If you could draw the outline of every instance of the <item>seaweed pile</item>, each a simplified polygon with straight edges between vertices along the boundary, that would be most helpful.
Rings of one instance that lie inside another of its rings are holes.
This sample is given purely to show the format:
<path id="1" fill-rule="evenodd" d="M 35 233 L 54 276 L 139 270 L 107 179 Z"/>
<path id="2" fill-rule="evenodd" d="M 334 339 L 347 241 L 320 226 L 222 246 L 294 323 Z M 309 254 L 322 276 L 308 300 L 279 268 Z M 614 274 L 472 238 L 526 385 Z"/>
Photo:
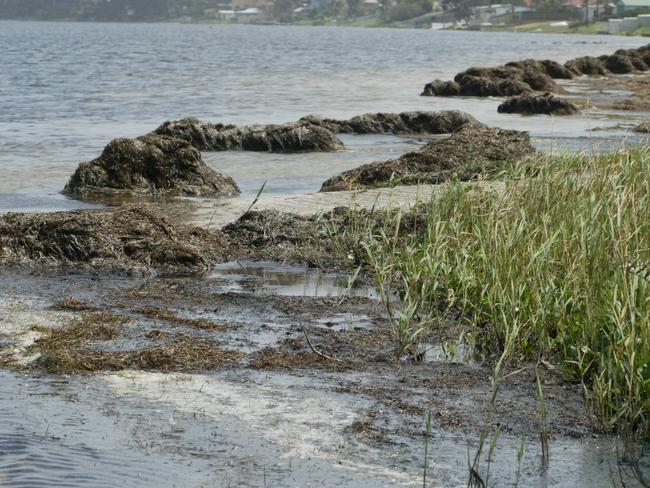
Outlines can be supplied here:
<path id="1" fill-rule="evenodd" d="M 97 269 L 134 270 L 145 270 L 151 268 L 195 269 L 203 268 L 220 259 L 223 254 L 223 244 L 217 235 L 196 227 L 172 224 L 164 215 L 164 208 L 140 204 L 128 204 L 113 210 L 90 210 L 67 212 L 24 214 L 7 214 L 0 217 L 0 265 L 43 265 L 47 266 L 86 267 Z"/>
<path id="2" fill-rule="evenodd" d="M 578 113 L 578 108 L 572 103 L 562 99 L 549 93 L 537 94 L 526 93 L 522 95 L 511 97 L 498 106 L 498 113 L 542 114 L 553 115 L 572 115 Z"/>
<path id="3" fill-rule="evenodd" d="M 636 49 L 618 50 L 614 54 L 597 57 L 586 56 L 573 59 L 563 65 L 551 60 L 528 60 L 510 62 L 505 65 L 491 68 L 473 67 L 457 74 L 452 81 L 435 80 L 425 85 L 422 95 L 427 96 L 476 96 L 480 97 L 497 96 L 514 96 L 539 91 L 554 91 L 558 89 L 555 79 L 570 79 L 576 76 L 589 75 L 623 74 L 648 71 L 650 67 L 650 44 Z"/>
<path id="4" fill-rule="evenodd" d="M 108 196 L 151 195 L 197 196 L 225 196 L 239 193 L 239 189 L 233 179 L 224 175 L 205 165 L 199 151 L 189 143 L 180 139 L 162 136 L 148 135 L 133 139 L 115 139 L 108 144 L 99 157 L 91 161 L 81 163 L 64 188 L 63 193 L 78 198 L 93 200 Z"/>
<path id="5" fill-rule="evenodd" d="M 342 120 L 322 118 L 312 115 L 304 117 L 300 120 L 324 127 L 335 133 L 358 134 L 384 134 L 388 133 L 399 134 L 447 134 L 453 132 L 468 122 L 476 122 L 476 119 L 467 113 L 455 110 L 446 110 L 442 111 L 421 111 L 394 113 L 371 113 L 359 115 L 346 120 Z"/>
<path id="6" fill-rule="evenodd" d="M 338 191 L 372 187 L 387 186 L 391 184 L 416 184 L 420 183 L 437 184 L 456 177 L 462 180 L 470 180 L 484 173 L 497 170 L 505 163 L 514 161 L 531 156 L 535 151 L 530 142 L 529 134 L 525 132 L 492 128 L 480 123 L 468 123 L 446 138 L 429 143 L 417 151 L 408 153 L 396 159 L 370 163 L 342 173 L 326 181 L 322 186 L 321 191 Z"/>
<path id="7" fill-rule="evenodd" d="M 216 123 L 203 122 L 195 118 L 186 118 L 176 121 L 167 121 L 155 130 L 154 134 L 177 138 L 188 142 L 200 151 L 247 151 L 270 152 L 328 152 L 341 150 L 344 146 L 334 133 L 323 127 L 304 121 L 278 125 L 256 125 L 241 127 Z"/>
<path id="8" fill-rule="evenodd" d="M 554 80 L 567 80 L 580 76 L 602 76 L 644 72 L 650 70 L 650 44 L 636 49 L 621 49 L 612 54 L 597 57 L 587 56 L 579 57 L 568 61 L 563 65 L 551 60 L 539 60 L 529 59 L 511 62 L 495 67 L 473 67 L 457 74 L 452 81 L 435 80 L 426 84 L 421 95 L 450 97 L 459 96 L 488 97 L 511 97 L 499 107 L 499 112 L 510 113 L 561 115 L 571 115 L 578 112 L 577 107 L 569 102 L 551 96 L 548 92 L 562 93 L 562 87 Z"/>

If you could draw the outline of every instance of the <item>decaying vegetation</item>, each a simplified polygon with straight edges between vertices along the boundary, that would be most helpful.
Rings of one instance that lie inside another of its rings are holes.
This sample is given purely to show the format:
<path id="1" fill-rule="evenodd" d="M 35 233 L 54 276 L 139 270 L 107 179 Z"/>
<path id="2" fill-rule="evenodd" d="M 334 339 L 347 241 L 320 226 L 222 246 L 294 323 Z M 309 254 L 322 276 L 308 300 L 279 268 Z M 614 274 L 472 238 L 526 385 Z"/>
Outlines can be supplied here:
<path id="1" fill-rule="evenodd" d="M 203 371 L 213 369 L 237 360 L 243 355 L 237 351 L 221 349 L 215 339 L 202 339 L 184 335 L 160 334 L 148 334 L 149 338 L 161 339 L 158 343 L 127 349 L 112 349 L 104 347 L 106 343 L 124 336 L 123 326 L 132 321 L 132 317 L 105 312 L 85 312 L 66 327 L 38 330 L 43 335 L 28 351 L 39 354 L 32 367 L 55 373 L 63 373 L 109 371 L 132 369 L 171 371 Z"/>
<path id="2" fill-rule="evenodd" d="M 178 196 L 216 196 L 233 195 L 239 193 L 239 189 L 233 179 L 207 166 L 204 162 L 199 151 L 188 142 L 181 139 L 157 135 L 148 135 L 133 139 L 115 139 L 108 144 L 99 157 L 91 161 L 81 163 L 64 188 L 63 193 L 76 198 L 91 200 L 98 200 L 109 197 L 120 197 L 144 195 L 153 196 L 169 195 Z"/>
<path id="3" fill-rule="evenodd" d="M 176 138 L 192 144 L 196 149 L 204 151 L 232 151 L 236 150 L 270 152 L 325 152 L 343 150 L 343 144 L 334 133 L 326 128 L 304 121 L 293 123 L 274 125 L 257 125 L 241 127 L 229 124 L 211 123 L 192 118 L 175 121 L 167 121 L 155 130 L 155 134 Z"/>
<path id="4" fill-rule="evenodd" d="M 370 163 L 337 175 L 323 183 L 321 191 L 337 191 L 387 186 L 401 184 L 438 184 L 456 178 L 466 181 L 487 175 L 493 175 L 509 163 L 532 156 L 535 152 L 527 132 L 492 128 L 480 123 L 471 122 L 462 126 L 448 137 L 430 142 L 418 150 L 407 153 L 395 159 Z"/>
<path id="5" fill-rule="evenodd" d="M 113 211 L 81 211 L 35 214 L 7 214 L 0 217 L 0 265 L 13 265 L 80 266 L 97 268 L 126 270 L 154 268 L 203 268 L 217 259 L 222 250 L 222 245 L 214 234 L 200 228 L 174 225 L 165 217 L 164 209 L 150 205 L 125 205 Z"/>

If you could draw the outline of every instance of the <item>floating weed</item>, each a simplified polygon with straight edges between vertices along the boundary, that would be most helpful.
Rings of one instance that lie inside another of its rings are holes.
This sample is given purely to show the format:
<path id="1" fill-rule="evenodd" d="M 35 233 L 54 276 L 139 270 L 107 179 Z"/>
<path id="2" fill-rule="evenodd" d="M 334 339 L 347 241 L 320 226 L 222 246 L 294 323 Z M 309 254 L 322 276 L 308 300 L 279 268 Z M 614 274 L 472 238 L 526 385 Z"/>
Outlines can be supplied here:
<path id="1" fill-rule="evenodd" d="M 87 312 L 76 318 L 66 327 L 51 329 L 37 329 L 44 335 L 28 350 L 40 355 L 33 366 L 54 373 L 112 371 L 128 369 L 136 369 L 170 371 L 193 371 L 213 369 L 238 360 L 243 356 L 241 352 L 221 349 L 216 341 L 200 339 L 187 336 L 170 336 L 156 335 L 154 339 L 167 339 L 162 343 L 129 350 L 110 351 L 94 347 L 100 344 L 123 337 L 122 326 L 131 321 L 132 318 L 105 312 Z"/>

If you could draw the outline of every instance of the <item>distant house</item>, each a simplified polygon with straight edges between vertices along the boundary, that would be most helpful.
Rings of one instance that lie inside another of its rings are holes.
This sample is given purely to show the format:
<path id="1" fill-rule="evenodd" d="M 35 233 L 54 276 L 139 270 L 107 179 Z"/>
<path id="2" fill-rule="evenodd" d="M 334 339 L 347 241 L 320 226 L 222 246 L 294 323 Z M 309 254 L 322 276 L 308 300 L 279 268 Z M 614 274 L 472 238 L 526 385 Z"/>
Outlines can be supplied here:
<path id="1" fill-rule="evenodd" d="M 256 18 L 260 15 L 261 11 L 259 8 L 248 8 L 241 10 L 219 10 L 216 15 L 216 18 L 220 20 L 234 20 L 238 21 L 245 22 L 252 20 Z"/>
<path id="2" fill-rule="evenodd" d="M 599 18 L 604 15 L 608 16 L 613 14 L 615 7 L 615 5 L 602 0 L 588 0 L 588 4 L 586 7 L 584 0 L 566 0 L 562 5 L 563 9 L 572 10 L 576 13 L 576 17 L 580 19 L 583 22 L 587 21 L 592 22 L 595 18 Z"/>
<path id="3" fill-rule="evenodd" d="M 617 10 L 619 14 L 632 11 L 646 11 L 650 12 L 650 0 L 620 0 L 617 5 Z"/>
<path id="4" fill-rule="evenodd" d="M 262 10 L 271 7 L 273 4 L 273 0 L 232 0 L 231 5 L 231 9 L 237 11 L 241 11 L 253 8 Z"/>
<path id="5" fill-rule="evenodd" d="M 218 10 L 216 17 L 219 20 L 234 20 L 236 17 L 236 12 L 233 10 Z"/>
<path id="6" fill-rule="evenodd" d="M 256 18 L 260 15 L 261 11 L 259 8 L 248 8 L 240 11 L 236 11 L 236 17 L 238 21 L 242 22 L 246 22 Z"/>
<path id="7" fill-rule="evenodd" d="M 510 4 L 494 4 L 492 5 L 473 7 L 473 14 L 469 24 L 475 26 L 483 24 L 503 22 L 505 18 L 511 18 L 512 15 L 520 15 L 525 12 L 532 11 L 530 7 L 512 5 Z"/>

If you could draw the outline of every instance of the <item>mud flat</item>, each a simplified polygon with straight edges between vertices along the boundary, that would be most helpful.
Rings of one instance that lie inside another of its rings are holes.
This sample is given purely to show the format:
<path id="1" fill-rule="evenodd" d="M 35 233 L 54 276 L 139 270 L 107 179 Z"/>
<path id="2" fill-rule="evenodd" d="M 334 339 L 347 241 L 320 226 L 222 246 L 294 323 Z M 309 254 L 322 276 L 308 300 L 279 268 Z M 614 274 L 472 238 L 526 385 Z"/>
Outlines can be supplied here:
<path id="1" fill-rule="evenodd" d="M 0 401 L 24 411 L 23 420 L 35 423 L 25 432 L 13 419 L 3 425 L 3 439 L 13 443 L 0 460 L 6 486 L 17 486 L 32 478 L 60 479 L 83 472 L 90 453 L 83 446 L 92 446 L 93 469 L 78 485 L 100 476 L 118 462 L 124 467 L 108 476 L 107 482 L 140 480 L 144 487 L 175 479 L 199 484 L 222 478 L 239 485 L 266 483 L 281 486 L 335 482 L 343 486 L 421 486 L 424 455 L 424 420 L 430 408 L 432 420 L 428 449 L 431 486 L 465 486 L 468 447 L 476 449 L 485 404 L 490 394 L 490 368 L 478 359 L 455 357 L 451 322 L 449 338 L 430 337 L 431 347 L 445 343 L 447 352 L 415 363 L 395 358 L 383 309 L 371 286 L 357 285 L 348 290 L 346 275 L 325 274 L 304 268 L 234 262 L 202 275 L 163 276 L 140 279 L 85 275 L 30 274 L 5 269 L 0 275 L 3 290 L 0 329 L 3 339 L 4 382 L 15 385 Z M 504 428 L 489 475 L 496 485 L 513 483 L 517 475 L 517 454 L 523 433 L 527 442 L 521 481 L 532 484 L 544 478 L 550 486 L 572 486 L 582 481 L 594 486 L 611 486 L 608 463 L 616 463 L 615 441 L 591 437 L 579 389 L 547 371 L 544 376 L 551 437 L 551 464 L 545 473 L 537 471 L 539 448 L 535 432 L 539 429 L 534 379 L 527 373 L 515 374 L 502 385 L 502 401 L 494 419 Z M 184 359 L 178 344 L 210 345 L 210 354 L 221 354 L 221 361 Z M 54 372 L 47 381 L 29 379 L 45 371 Z M 50 470 L 62 455 L 69 459 L 56 472 Z M 25 463 L 25 457 L 38 457 L 41 463 Z M 30 332 L 39 333 L 30 341 L 20 339 Z"/>
<path id="2" fill-rule="evenodd" d="M 444 187 L 443 185 L 422 184 L 420 185 L 402 185 L 391 187 L 363 189 L 363 191 L 349 190 L 333 192 L 318 192 L 295 195 L 262 195 L 254 205 L 253 210 L 260 211 L 269 210 L 306 217 L 332 211 L 336 208 L 371 209 L 407 209 L 418 203 L 427 201 Z M 194 200 L 187 210 L 187 217 L 192 224 L 209 229 L 218 229 L 244 215 L 254 199 L 251 197 L 247 199 L 233 199 L 211 200 L 206 199 Z M 503 183 L 495 181 L 480 183 L 496 188 L 502 187 Z"/>

